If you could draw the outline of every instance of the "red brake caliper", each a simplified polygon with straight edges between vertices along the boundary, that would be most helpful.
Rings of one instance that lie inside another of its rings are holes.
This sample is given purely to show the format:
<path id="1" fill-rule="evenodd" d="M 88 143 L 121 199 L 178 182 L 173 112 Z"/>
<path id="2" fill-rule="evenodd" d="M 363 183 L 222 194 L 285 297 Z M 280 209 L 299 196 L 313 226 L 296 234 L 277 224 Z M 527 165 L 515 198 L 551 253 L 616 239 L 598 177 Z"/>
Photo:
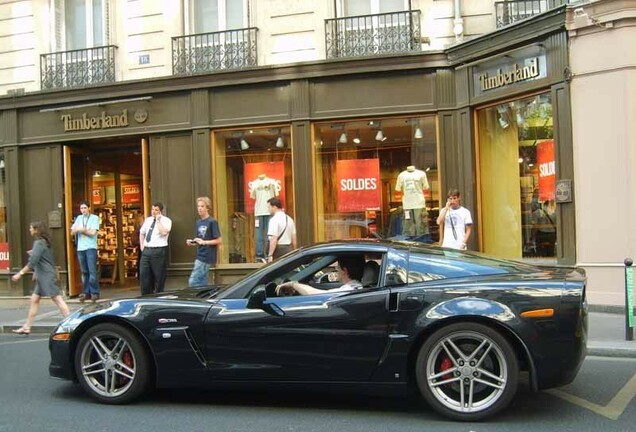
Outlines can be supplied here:
<path id="1" fill-rule="evenodd" d="M 122 360 L 124 364 L 132 369 L 133 365 L 133 360 L 131 355 L 129 351 L 125 351 L 122 356 Z M 123 377 L 120 377 L 123 379 L 127 381 L 128 381 L 128 379 Z"/>
<path id="2" fill-rule="evenodd" d="M 452 368 L 453 364 L 451 360 L 448 356 L 444 355 L 441 361 L 439 366 L 440 370 L 440 372 L 442 372 L 451 368 Z M 450 373 L 441 377 L 444 380 L 448 379 L 452 377 Z"/>

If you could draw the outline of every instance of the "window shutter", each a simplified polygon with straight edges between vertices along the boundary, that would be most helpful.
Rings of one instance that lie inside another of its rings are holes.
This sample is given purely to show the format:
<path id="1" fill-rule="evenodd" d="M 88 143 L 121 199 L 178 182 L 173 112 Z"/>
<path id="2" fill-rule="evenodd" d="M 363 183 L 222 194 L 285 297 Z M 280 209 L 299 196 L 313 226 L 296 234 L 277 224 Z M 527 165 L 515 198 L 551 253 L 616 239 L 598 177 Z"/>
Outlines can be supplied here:
<path id="1" fill-rule="evenodd" d="M 111 44 L 110 36 L 111 34 L 111 23 L 110 4 L 111 0 L 105 0 L 104 3 L 103 18 L 104 16 L 104 39 L 103 37 L 104 45 L 106 46 Z"/>
<path id="2" fill-rule="evenodd" d="M 52 50 L 56 52 L 59 51 L 63 51 L 65 46 L 64 36 L 65 32 L 64 25 L 64 0 L 51 0 L 53 7 L 53 29 L 52 46 Z"/>

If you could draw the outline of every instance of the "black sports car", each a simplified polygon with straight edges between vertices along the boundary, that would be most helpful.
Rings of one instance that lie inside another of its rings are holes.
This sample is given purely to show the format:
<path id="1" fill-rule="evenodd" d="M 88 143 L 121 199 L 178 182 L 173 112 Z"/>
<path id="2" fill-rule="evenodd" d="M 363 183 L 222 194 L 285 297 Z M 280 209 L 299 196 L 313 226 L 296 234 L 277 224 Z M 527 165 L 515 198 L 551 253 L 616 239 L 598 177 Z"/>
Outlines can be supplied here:
<path id="1" fill-rule="evenodd" d="M 429 405 L 445 416 L 460 420 L 480 420 L 504 408 L 515 395 L 521 370 L 529 372 L 529 383 L 535 391 L 572 382 L 586 354 L 587 319 L 584 270 L 564 267 L 541 267 L 416 243 L 363 240 L 319 244 L 299 249 L 253 272 L 232 286 L 189 289 L 157 295 L 99 303 L 85 307 L 62 321 L 50 337 L 51 376 L 78 381 L 86 392 L 101 402 L 116 404 L 130 402 L 151 387 L 168 387 L 282 383 L 307 386 L 376 388 L 419 391 Z M 328 291 L 341 286 L 335 264 L 343 255 L 365 259 L 361 288 L 348 291 Z M 276 286 L 286 281 L 298 281 L 325 291 L 320 294 L 276 297 Z"/>

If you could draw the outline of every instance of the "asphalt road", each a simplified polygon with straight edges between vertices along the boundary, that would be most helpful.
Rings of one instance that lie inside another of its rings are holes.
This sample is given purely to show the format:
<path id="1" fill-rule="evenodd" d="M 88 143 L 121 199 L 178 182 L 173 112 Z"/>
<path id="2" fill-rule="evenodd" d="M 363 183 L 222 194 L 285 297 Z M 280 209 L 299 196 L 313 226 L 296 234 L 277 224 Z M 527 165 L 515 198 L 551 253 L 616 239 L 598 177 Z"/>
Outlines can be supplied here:
<path id="1" fill-rule="evenodd" d="M 448 421 L 429 409 L 421 401 L 402 398 L 373 397 L 360 394 L 337 396 L 325 394 L 272 391 L 203 392 L 188 390 L 158 392 L 133 405 L 123 406 L 108 406 L 95 403 L 88 399 L 77 385 L 49 378 L 47 340 L 41 336 L 20 337 L 12 335 L 0 335 L 0 432 L 33 431 L 119 431 L 152 432 L 173 430 L 242 432 L 280 431 L 345 431 L 350 432 L 397 431 L 402 432 L 421 431 L 567 431 L 586 432 L 633 431 L 636 424 L 636 359 L 589 357 L 574 383 L 555 391 L 532 393 L 526 383 L 522 384 L 512 405 L 504 412 L 489 421 L 477 423 L 460 423 Z"/>

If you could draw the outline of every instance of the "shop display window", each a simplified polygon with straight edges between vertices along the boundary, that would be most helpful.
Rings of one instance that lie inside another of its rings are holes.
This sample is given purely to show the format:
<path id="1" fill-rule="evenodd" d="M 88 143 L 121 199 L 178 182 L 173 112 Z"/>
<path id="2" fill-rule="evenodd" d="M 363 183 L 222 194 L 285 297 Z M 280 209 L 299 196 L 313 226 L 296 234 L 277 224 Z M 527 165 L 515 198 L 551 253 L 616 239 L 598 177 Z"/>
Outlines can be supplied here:
<path id="1" fill-rule="evenodd" d="M 479 163 L 483 252 L 506 258 L 556 258 L 558 223 L 555 200 L 556 167 L 551 94 L 542 94 L 478 110 Z"/>
<path id="2" fill-rule="evenodd" d="M 430 243 L 439 241 L 439 231 L 435 221 L 439 211 L 439 186 L 435 116 L 426 116 L 411 118 L 381 118 L 316 124 L 314 128 L 316 201 L 318 210 L 317 229 L 317 241 L 354 238 L 383 238 L 406 239 Z"/>
<path id="3" fill-rule="evenodd" d="M 223 246 L 218 259 L 218 263 L 242 263 L 263 262 L 268 254 L 267 230 L 270 217 L 267 202 L 268 198 L 277 197 L 282 201 L 285 212 L 294 218 L 292 167 L 292 153 L 290 127 L 264 127 L 214 132 L 213 151 L 215 179 L 214 204 L 214 217 L 218 220 L 223 240 Z"/>

